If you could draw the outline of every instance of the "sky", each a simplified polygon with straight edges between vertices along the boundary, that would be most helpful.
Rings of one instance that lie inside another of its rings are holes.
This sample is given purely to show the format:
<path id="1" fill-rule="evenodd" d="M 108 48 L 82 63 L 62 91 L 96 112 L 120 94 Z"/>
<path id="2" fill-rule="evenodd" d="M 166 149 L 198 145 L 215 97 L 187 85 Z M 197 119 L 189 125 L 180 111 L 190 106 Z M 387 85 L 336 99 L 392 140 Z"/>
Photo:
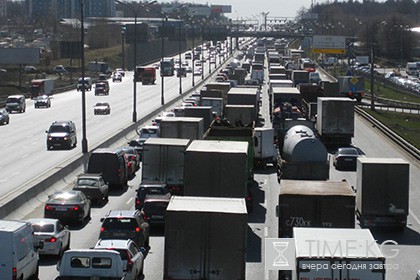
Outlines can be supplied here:
<path id="1" fill-rule="evenodd" d="M 232 5 L 232 14 L 224 14 L 233 19 L 241 19 L 252 18 L 260 16 L 263 11 L 265 13 L 270 12 L 268 16 L 271 17 L 290 17 L 294 18 L 297 14 L 297 12 L 301 7 L 308 8 L 311 6 L 312 1 L 315 3 L 320 3 L 324 2 L 323 0 L 190 0 L 185 2 L 189 2 L 198 4 L 221 5 Z M 184 2 L 182 0 L 179 2 Z"/>

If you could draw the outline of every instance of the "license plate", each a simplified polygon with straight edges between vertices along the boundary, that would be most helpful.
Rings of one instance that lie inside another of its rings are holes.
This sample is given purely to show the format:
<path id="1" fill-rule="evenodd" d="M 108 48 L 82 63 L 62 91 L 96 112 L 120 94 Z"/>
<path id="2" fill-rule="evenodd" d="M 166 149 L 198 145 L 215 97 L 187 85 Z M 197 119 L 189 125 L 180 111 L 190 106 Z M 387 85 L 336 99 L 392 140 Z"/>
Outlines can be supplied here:
<path id="1" fill-rule="evenodd" d="M 353 161 L 353 159 L 349 158 L 345 158 L 344 161 Z"/>
<path id="2" fill-rule="evenodd" d="M 127 235 L 124 233 L 115 233 L 113 234 L 114 236 L 123 237 Z"/>
<path id="3" fill-rule="evenodd" d="M 152 215 L 151 217 L 155 219 L 162 219 L 165 217 L 162 215 Z"/>
<path id="4" fill-rule="evenodd" d="M 67 211 L 68 209 L 68 208 L 60 206 L 59 206 L 55 208 L 57 212 L 58 211 Z"/>

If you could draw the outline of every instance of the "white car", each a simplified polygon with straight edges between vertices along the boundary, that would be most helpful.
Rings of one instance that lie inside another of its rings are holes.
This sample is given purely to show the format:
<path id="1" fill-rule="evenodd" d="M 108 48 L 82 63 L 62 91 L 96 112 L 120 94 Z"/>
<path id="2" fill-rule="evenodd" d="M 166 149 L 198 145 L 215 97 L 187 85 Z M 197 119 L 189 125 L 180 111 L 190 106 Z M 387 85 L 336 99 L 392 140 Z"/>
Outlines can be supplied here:
<path id="1" fill-rule="evenodd" d="M 113 82 L 117 81 L 122 82 L 122 78 L 124 76 L 119 72 L 115 72 L 112 77 Z"/>
<path id="2" fill-rule="evenodd" d="M 202 68 L 200 67 L 196 67 L 194 70 L 194 76 L 201 76 L 202 74 Z"/>
<path id="3" fill-rule="evenodd" d="M 144 265 L 144 255 L 146 251 L 144 248 L 139 249 L 135 242 L 129 239 L 124 240 L 120 239 L 100 239 L 95 245 L 94 249 L 103 250 L 113 250 L 119 252 L 123 263 L 123 267 L 125 274 L 126 272 L 124 279 L 131 280 L 142 279 L 143 275 Z"/>
<path id="4" fill-rule="evenodd" d="M 103 102 L 99 102 L 95 104 L 94 109 L 94 115 L 99 115 L 99 114 L 103 115 L 106 114 L 110 114 L 110 107 L 109 103 Z"/>
<path id="5" fill-rule="evenodd" d="M 145 126 L 141 128 L 139 134 L 141 138 L 158 138 L 159 136 L 159 127 L 157 126 Z"/>
<path id="6" fill-rule="evenodd" d="M 38 250 L 38 254 L 49 255 L 55 255 L 59 257 L 67 250 L 70 249 L 70 236 L 71 234 L 68 228 L 62 222 L 57 219 L 41 218 L 35 218 L 27 221 L 31 223 L 34 233 L 35 240 L 39 242 L 42 241 L 44 244 L 43 248 Z"/>
<path id="7" fill-rule="evenodd" d="M 124 78 L 125 74 L 125 70 L 121 68 L 117 68 L 115 71 L 116 73 L 120 73 L 122 77 L 123 76 Z"/>
<path id="8" fill-rule="evenodd" d="M 175 117 L 175 113 L 171 111 L 166 111 L 162 112 L 162 113 L 161 117 Z"/>

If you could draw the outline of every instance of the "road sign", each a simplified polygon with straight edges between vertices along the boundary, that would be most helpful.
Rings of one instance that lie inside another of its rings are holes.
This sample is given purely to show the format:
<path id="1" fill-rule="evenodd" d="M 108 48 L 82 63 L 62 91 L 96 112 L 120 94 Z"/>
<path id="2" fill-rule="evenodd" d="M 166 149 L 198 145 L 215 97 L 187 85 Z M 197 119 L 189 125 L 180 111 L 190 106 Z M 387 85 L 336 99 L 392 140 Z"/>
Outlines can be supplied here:
<path id="1" fill-rule="evenodd" d="M 344 54 L 346 50 L 346 46 L 345 37 L 343 36 L 333 36 L 317 35 L 313 35 L 312 51 L 318 53 L 340 54 Z"/>

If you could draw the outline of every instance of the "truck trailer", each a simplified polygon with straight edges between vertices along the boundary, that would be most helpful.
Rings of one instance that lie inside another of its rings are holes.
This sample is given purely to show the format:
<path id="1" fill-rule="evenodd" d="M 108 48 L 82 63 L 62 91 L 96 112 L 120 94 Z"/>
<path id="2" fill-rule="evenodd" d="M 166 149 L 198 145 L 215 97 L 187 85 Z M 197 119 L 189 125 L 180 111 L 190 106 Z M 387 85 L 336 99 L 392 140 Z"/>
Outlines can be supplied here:
<path id="1" fill-rule="evenodd" d="M 387 227 L 396 228 L 402 230 L 406 227 L 409 210 L 409 163 L 403 159 L 395 158 L 366 158 L 362 157 L 357 159 L 357 180 L 356 211 L 357 217 L 362 227 Z"/>
<path id="2" fill-rule="evenodd" d="M 296 259 L 296 266 L 292 276 L 292 280 L 317 279 L 337 279 L 378 280 L 385 280 L 386 267 L 385 258 L 381 251 L 379 246 L 368 229 L 320 228 L 305 228 L 295 227 L 294 232 Z"/>
<path id="3" fill-rule="evenodd" d="M 190 139 L 159 138 L 149 138 L 143 143 L 142 162 L 142 184 L 165 184 L 172 194 L 182 194 L 184 183 L 184 165 L 185 151 L 190 143 Z"/>
<path id="4" fill-rule="evenodd" d="M 279 238 L 286 238 L 293 237 L 293 227 L 346 228 L 355 228 L 355 201 L 356 197 L 354 192 L 347 181 L 320 181 L 298 180 L 282 180 L 280 187 L 279 202 L 278 206 L 279 226 Z"/>
<path id="5" fill-rule="evenodd" d="M 46 95 L 52 95 L 52 93 L 54 86 L 54 81 L 50 79 L 34 79 L 33 81 L 32 79 L 30 86 L 29 91 L 31 99 L 33 99 L 37 97 L 37 96 Z"/>
<path id="6" fill-rule="evenodd" d="M 351 140 L 354 136 L 354 122 L 355 124 L 354 108 L 355 102 L 347 98 L 341 97 L 333 98 L 335 97 L 321 97 L 317 99 L 317 109 L 316 128 L 319 138 L 325 145 L 338 146 L 347 146 L 351 144 Z"/>
<path id="7" fill-rule="evenodd" d="M 247 211 L 244 199 L 229 198 L 190 197 L 172 196 L 166 211 L 164 257 L 164 272 L 163 279 L 179 280 L 192 279 L 245 280 L 246 274 L 247 225 Z"/>

